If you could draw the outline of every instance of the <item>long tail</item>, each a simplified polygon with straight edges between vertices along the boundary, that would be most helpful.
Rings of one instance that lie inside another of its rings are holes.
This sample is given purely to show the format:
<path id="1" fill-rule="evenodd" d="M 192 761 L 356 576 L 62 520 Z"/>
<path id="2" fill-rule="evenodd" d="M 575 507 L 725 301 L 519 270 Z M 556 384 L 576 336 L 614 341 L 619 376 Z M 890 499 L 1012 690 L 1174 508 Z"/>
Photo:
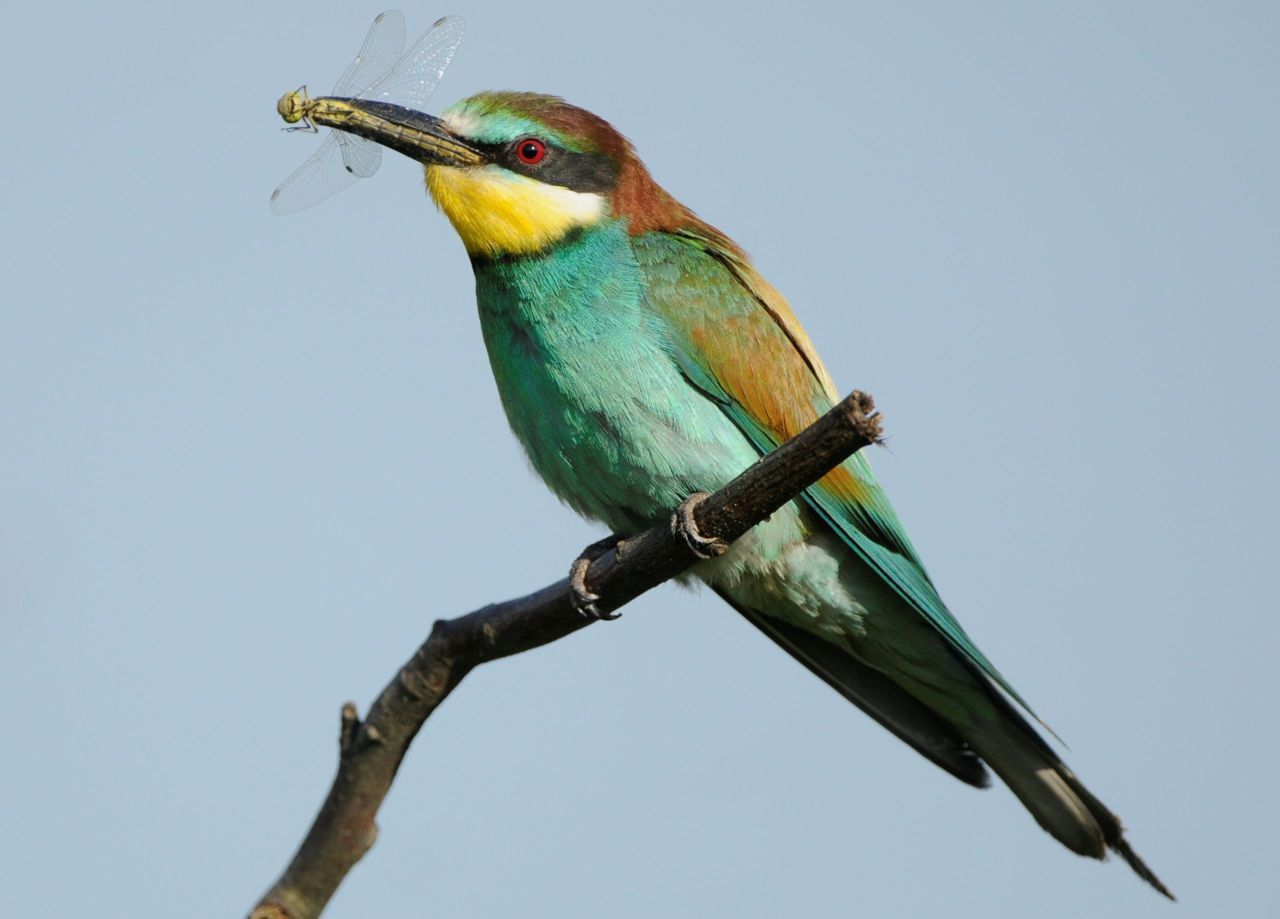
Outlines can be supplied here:
<path id="1" fill-rule="evenodd" d="M 1081 855 L 1103 859 L 1109 848 L 1126 861 L 1136 874 L 1169 899 L 1177 899 L 1131 847 L 1125 838 L 1121 820 L 1089 791 L 1016 712 L 1006 709 L 998 725 L 970 741 L 986 763 L 1008 786 L 1043 828 L 1068 848 Z"/>

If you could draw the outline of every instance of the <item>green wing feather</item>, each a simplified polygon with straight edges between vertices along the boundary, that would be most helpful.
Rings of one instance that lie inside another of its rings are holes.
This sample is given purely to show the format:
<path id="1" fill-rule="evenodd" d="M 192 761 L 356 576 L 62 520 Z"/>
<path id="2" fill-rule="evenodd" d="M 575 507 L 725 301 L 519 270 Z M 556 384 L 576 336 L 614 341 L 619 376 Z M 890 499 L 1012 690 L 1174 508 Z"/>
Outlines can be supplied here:
<path id="1" fill-rule="evenodd" d="M 812 345 L 782 296 L 758 275 L 740 251 L 715 234 L 701 231 L 677 234 L 647 233 L 633 238 L 634 249 L 648 280 L 648 303 L 670 326 L 672 355 L 692 383 L 718 403 L 761 453 L 768 452 L 803 429 L 837 401 L 835 390 Z M 868 564 L 943 635 L 959 654 L 1043 724 L 1037 715 L 972 641 L 942 601 L 866 459 L 859 452 L 803 494 L 804 500 Z"/>

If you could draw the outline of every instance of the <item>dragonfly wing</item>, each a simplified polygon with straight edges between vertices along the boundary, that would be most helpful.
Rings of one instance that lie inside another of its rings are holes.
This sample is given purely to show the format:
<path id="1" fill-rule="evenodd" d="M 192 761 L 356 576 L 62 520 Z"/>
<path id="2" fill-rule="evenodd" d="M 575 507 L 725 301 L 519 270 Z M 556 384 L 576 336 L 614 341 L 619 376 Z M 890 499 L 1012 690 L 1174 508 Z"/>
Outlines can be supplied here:
<path id="1" fill-rule="evenodd" d="M 401 58 L 405 43 L 405 22 L 402 14 L 397 11 L 386 11 L 375 18 L 356 57 L 336 83 L 331 96 L 355 96 L 364 88 L 384 77 Z"/>
<path id="2" fill-rule="evenodd" d="M 360 176 L 346 167 L 336 132 L 330 132 L 313 155 L 281 183 L 271 196 L 270 203 L 273 213 L 283 216 L 294 213 L 314 205 L 353 184 Z"/>
<path id="3" fill-rule="evenodd" d="M 359 97 L 392 103 L 418 110 L 424 109 L 450 63 L 463 36 L 464 28 L 463 20 L 454 16 L 447 16 L 440 19 L 410 47 L 387 73 L 359 93 Z"/>
<path id="4" fill-rule="evenodd" d="M 343 134 L 336 134 L 341 150 L 344 168 L 357 177 L 364 178 L 372 176 L 378 169 L 381 162 L 382 148 L 374 142 L 355 135 Z"/>
<path id="5" fill-rule="evenodd" d="M 463 21 L 450 15 L 439 20 L 403 54 L 405 31 L 403 15 L 391 10 L 376 17 L 358 54 L 334 87 L 332 95 L 376 99 L 423 110 L 451 61 L 463 35 Z M 325 137 L 318 150 L 277 188 L 271 197 L 271 209 L 278 215 L 288 215 L 309 207 L 350 186 L 357 179 L 373 175 L 380 166 L 382 151 L 378 144 L 359 137 L 334 131 Z"/>

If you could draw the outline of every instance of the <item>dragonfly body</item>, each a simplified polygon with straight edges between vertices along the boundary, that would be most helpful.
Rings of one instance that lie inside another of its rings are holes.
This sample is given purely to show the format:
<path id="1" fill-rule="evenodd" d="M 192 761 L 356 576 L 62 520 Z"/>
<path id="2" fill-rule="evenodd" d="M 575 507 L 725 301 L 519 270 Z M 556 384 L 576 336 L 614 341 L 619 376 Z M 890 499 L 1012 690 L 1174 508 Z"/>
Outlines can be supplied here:
<path id="1" fill-rule="evenodd" d="M 408 156 L 416 158 L 430 155 L 440 149 L 441 141 L 423 129 L 430 122 L 413 118 L 414 112 L 388 103 L 350 98 L 307 96 L 304 89 L 284 94 L 277 107 L 284 121 L 291 123 L 302 122 L 331 128 L 375 142 Z"/>
<path id="2" fill-rule="evenodd" d="M 299 126 L 294 129 L 315 132 L 317 125 L 350 130 L 349 126 L 369 116 L 352 106 L 350 98 L 330 97 L 311 97 L 305 86 L 282 95 L 277 105 L 277 111 L 286 123 Z"/>

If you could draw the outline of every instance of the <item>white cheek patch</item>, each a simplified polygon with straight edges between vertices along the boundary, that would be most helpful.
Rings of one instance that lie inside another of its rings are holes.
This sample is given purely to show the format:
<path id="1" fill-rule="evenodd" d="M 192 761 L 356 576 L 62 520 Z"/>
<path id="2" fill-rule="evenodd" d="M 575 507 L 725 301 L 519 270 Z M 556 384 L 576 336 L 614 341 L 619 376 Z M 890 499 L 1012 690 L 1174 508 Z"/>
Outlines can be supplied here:
<path id="1" fill-rule="evenodd" d="M 541 183 L 531 178 L 501 169 L 503 180 L 527 186 L 530 196 L 543 198 L 543 205 L 539 209 L 552 216 L 553 222 L 585 225 L 597 222 L 605 214 L 606 198 L 599 193 L 581 192 L 562 186 Z"/>

